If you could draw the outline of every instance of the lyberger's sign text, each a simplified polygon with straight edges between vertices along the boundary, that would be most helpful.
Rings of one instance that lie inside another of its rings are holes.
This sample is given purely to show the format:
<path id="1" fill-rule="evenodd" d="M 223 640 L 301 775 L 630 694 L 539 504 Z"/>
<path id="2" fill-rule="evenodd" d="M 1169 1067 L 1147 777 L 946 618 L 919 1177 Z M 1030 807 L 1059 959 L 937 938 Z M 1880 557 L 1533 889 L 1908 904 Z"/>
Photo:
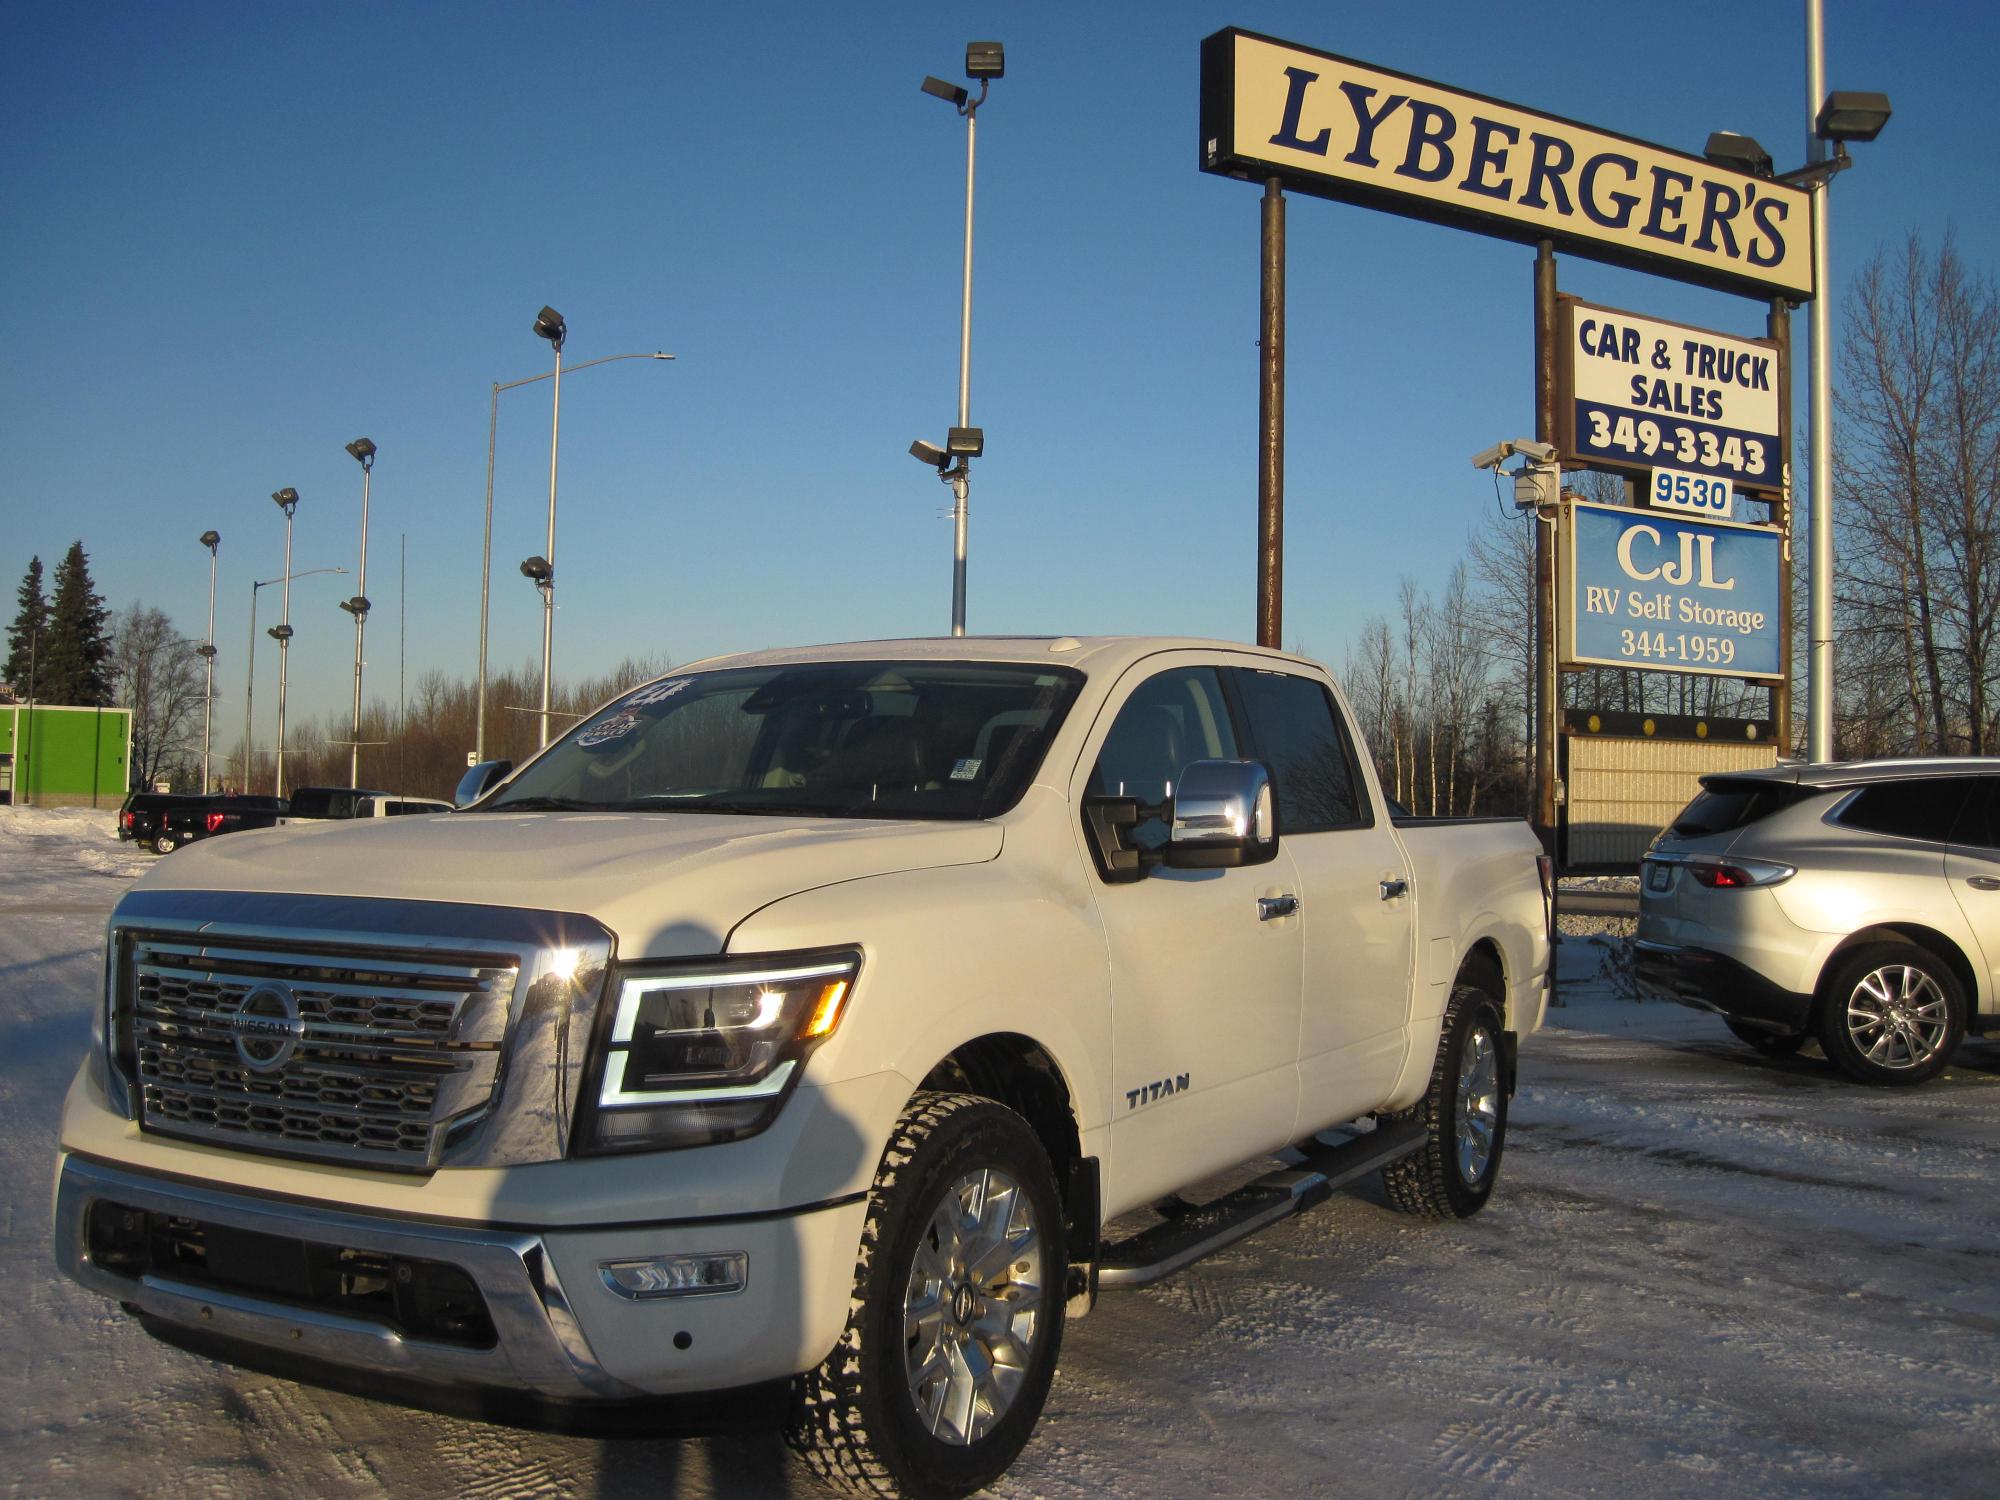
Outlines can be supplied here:
<path id="1" fill-rule="evenodd" d="M 1206 171 L 1255 179 L 1274 176 L 1293 189 L 1524 241 L 1548 238 L 1576 253 L 1761 297 L 1779 293 L 1801 300 L 1813 296 L 1807 194 L 1803 189 L 1708 164 L 1701 159 L 1450 88 L 1230 28 L 1202 43 L 1202 161 Z"/>

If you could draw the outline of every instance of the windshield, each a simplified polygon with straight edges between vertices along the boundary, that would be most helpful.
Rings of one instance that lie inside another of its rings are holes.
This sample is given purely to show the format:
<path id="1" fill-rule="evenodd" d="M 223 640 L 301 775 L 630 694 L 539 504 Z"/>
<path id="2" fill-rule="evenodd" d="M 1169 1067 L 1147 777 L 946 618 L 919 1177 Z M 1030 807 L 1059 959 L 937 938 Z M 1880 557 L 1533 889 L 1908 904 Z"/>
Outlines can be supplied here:
<path id="1" fill-rule="evenodd" d="M 478 810 L 694 811 L 866 818 L 980 819 L 995 816 L 1019 800 L 1082 680 L 1075 670 L 1009 663 L 853 662 L 747 668 L 664 678 L 617 699 L 570 732 Z"/>

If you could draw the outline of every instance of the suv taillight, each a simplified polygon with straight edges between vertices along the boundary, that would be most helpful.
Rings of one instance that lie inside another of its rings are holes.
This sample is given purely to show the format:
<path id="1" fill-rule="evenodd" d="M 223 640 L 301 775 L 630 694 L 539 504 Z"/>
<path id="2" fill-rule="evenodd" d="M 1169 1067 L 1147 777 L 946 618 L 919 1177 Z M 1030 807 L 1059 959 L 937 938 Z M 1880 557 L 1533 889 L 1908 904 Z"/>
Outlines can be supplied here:
<path id="1" fill-rule="evenodd" d="M 1796 868 L 1779 862 L 1744 858 L 1726 860 L 1711 856 L 1690 858 L 1685 863 L 1688 874 L 1702 886 L 1713 889 L 1739 889 L 1775 885 L 1788 879 L 1796 873 Z"/>

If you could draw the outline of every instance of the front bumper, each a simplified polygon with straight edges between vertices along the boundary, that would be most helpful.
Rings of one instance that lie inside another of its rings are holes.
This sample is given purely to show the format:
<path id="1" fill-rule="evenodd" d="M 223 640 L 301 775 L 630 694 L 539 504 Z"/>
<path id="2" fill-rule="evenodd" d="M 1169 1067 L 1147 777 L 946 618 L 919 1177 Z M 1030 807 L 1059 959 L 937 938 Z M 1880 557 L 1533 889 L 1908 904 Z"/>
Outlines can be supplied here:
<path id="1" fill-rule="evenodd" d="M 865 1201 L 842 1202 L 773 1216 L 556 1229 L 461 1225 L 360 1213 L 289 1199 L 262 1197 L 131 1170 L 65 1152 L 59 1161 L 55 1210 L 55 1257 L 64 1273 L 146 1317 L 217 1339 L 362 1372 L 451 1388 L 497 1390 L 563 1401 L 593 1401 L 734 1388 L 793 1375 L 825 1358 L 844 1321 Z M 419 1335 L 383 1316 L 359 1315 L 202 1273 L 153 1268 L 129 1273 L 98 1264 L 92 1254 L 91 1211 L 99 1206 L 145 1214 L 153 1224 L 187 1223 L 208 1234 L 269 1236 L 274 1249 L 454 1268 L 476 1289 L 491 1329 L 471 1341 Z M 742 1292 L 641 1301 L 617 1294 L 599 1273 L 605 1261 L 725 1251 L 747 1254 L 750 1277 Z"/>
<path id="2" fill-rule="evenodd" d="M 1642 938 L 1634 941 L 1634 974 L 1642 988 L 1653 995 L 1794 1035 L 1808 1028 L 1814 997 L 1786 990 L 1736 959 L 1706 949 L 1670 944 Z"/>

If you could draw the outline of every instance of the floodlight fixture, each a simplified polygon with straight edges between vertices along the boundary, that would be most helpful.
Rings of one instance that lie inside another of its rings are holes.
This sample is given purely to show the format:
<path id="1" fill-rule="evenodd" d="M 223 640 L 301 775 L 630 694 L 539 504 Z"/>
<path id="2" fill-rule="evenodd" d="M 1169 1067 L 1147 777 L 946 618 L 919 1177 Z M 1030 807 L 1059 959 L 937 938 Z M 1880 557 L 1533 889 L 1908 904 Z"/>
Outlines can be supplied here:
<path id="1" fill-rule="evenodd" d="M 267 634 L 283 643 L 292 638 L 295 632 L 289 624 L 282 624 L 268 628 Z"/>
<path id="2" fill-rule="evenodd" d="M 272 493 L 271 498 L 285 513 L 288 519 L 292 516 L 299 501 L 299 495 L 295 488 L 287 487 Z"/>
<path id="3" fill-rule="evenodd" d="M 540 555 L 534 555 L 520 563 L 520 573 L 536 583 L 538 587 L 547 587 L 552 580 L 553 569 L 551 564 Z"/>
<path id="4" fill-rule="evenodd" d="M 369 600 L 365 596 L 357 595 L 349 599 L 339 601 L 339 608 L 355 616 L 359 619 L 366 616 L 371 606 Z"/>
<path id="5" fill-rule="evenodd" d="M 949 456 L 945 450 L 931 443 L 919 439 L 910 444 L 909 453 L 923 463 L 942 469 L 949 465 Z"/>
<path id="6" fill-rule="evenodd" d="M 540 311 L 533 326 L 533 331 L 539 336 L 550 342 L 559 352 L 566 337 L 567 331 L 563 316 L 551 307 L 545 305 Z"/>
<path id="7" fill-rule="evenodd" d="M 218 652 L 212 643 L 205 642 L 195 648 L 195 654 L 207 660 L 212 660 Z"/>
<path id="8" fill-rule="evenodd" d="M 346 451 L 366 468 L 371 466 L 378 449 L 371 439 L 363 436 L 345 445 Z"/>
<path id="9" fill-rule="evenodd" d="M 203 533 L 199 539 L 199 543 L 213 552 L 218 547 L 220 539 L 219 532 L 212 529 Z"/>
<path id="10" fill-rule="evenodd" d="M 982 456 L 984 443 L 982 427 L 953 427 L 948 430 L 946 449 L 950 456 L 962 459 Z"/>
<path id="11" fill-rule="evenodd" d="M 920 86 L 924 93 L 943 99 L 959 109 L 963 109 L 970 97 L 969 92 L 961 86 L 927 75 Z"/>
<path id="12" fill-rule="evenodd" d="M 1839 142 L 1875 140 L 1891 116 L 1890 100 L 1882 92 L 1836 91 L 1829 93 L 1816 118 L 1815 133 L 1820 139 Z"/>
<path id="13" fill-rule="evenodd" d="M 967 77 L 981 80 L 998 79 L 1004 76 L 1005 61 L 1003 44 L 997 41 L 974 41 L 967 44 L 965 67 Z"/>
<path id="14" fill-rule="evenodd" d="M 1774 162 L 1770 153 L 1753 136 L 1718 130 L 1708 137 L 1703 153 L 1705 160 L 1713 164 L 1739 170 L 1758 177 L 1770 177 L 1774 170 Z"/>

